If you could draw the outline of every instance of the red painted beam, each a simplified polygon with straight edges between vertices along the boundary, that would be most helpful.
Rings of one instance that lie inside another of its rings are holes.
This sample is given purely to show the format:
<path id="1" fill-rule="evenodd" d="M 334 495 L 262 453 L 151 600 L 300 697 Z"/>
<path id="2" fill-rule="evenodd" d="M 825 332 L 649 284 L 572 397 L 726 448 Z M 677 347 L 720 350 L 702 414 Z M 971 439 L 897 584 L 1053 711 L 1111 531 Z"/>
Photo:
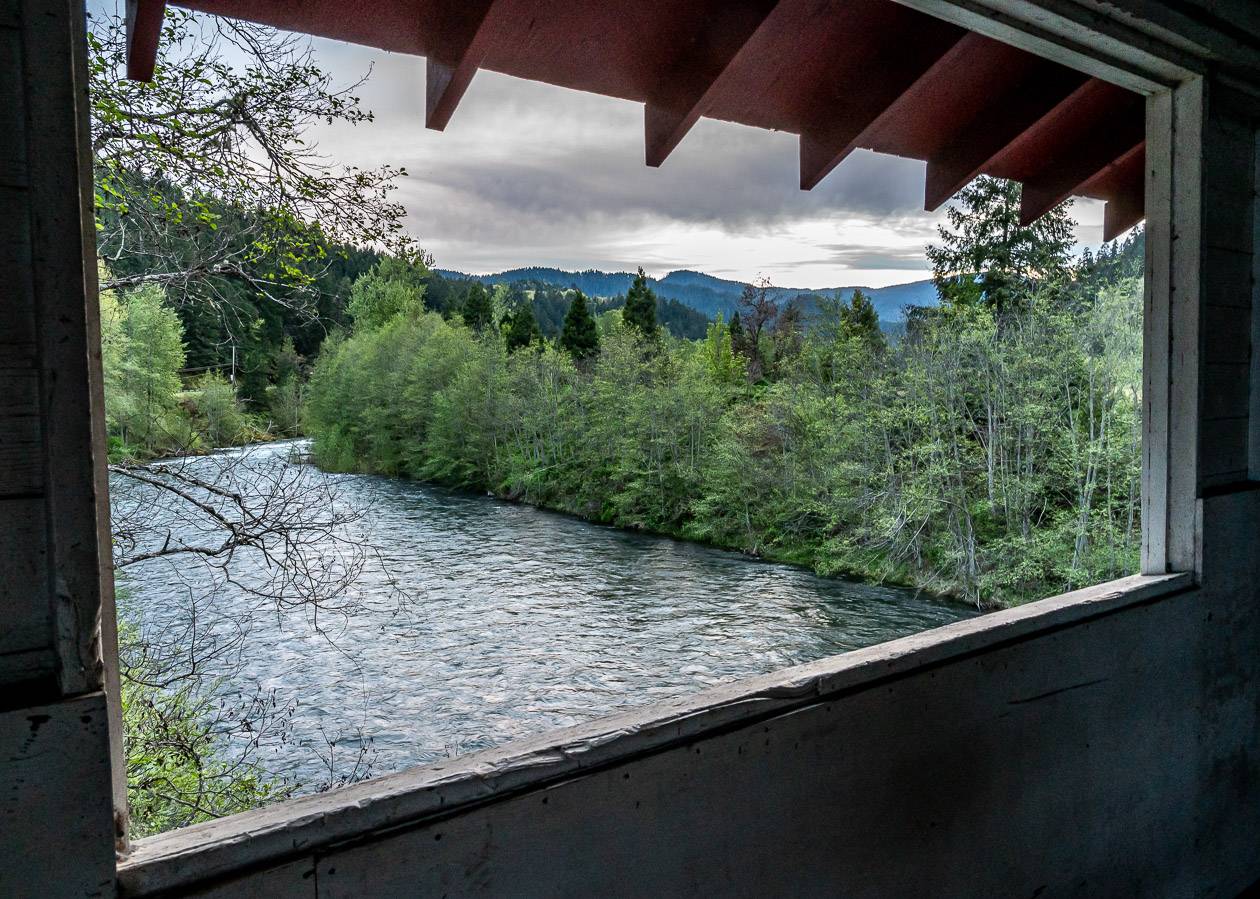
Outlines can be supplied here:
<path id="1" fill-rule="evenodd" d="M 426 127 L 438 131 L 444 130 L 477 71 L 490 47 L 493 29 L 487 25 L 496 0 L 476 0 L 468 3 L 455 2 L 444 15 L 441 31 L 436 38 L 438 48 L 431 52 L 426 61 Z"/>
<path id="2" fill-rule="evenodd" d="M 128 79 L 149 82 L 153 79 L 159 40 L 164 18 L 165 0 L 126 0 L 126 73 Z"/>
<path id="3" fill-rule="evenodd" d="M 780 0 L 758 0 L 751 3 L 722 3 L 706 20 L 703 32 L 694 36 L 681 48 L 669 74 L 664 78 L 645 104 L 645 157 L 647 166 L 659 167 L 704 113 L 706 104 L 720 89 L 723 77 L 751 53 L 749 49 L 758 33 L 769 26 Z"/>
<path id="4" fill-rule="evenodd" d="M 1107 200 L 1104 215 L 1103 239 L 1109 242 L 1145 218 L 1145 181 L 1146 169 L 1145 142 L 1102 170 L 1074 192 L 1080 195 L 1098 197 Z"/>
<path id="5" fill-rule="evenodd" d="M 810 191 L 858 146 L 859 139 L 900 97 L 931 72 L 940 61 L 967 41 L 967 31 L 885 0 L 855 0 L 850 5 L 853 17 L 845 46 L 833 48 L 834 63 L 822 88 L 809 102 L 810 109 L 800 135 L 800 187 Z"/>
<path id="6" fill-rule="evenodd" d="M 999 91 L 970 118 L 962 120 L 940 153 L 928 159 L 925 192 L 925 210 L 934 211 L 989 167 L 992 161 L 1005 149 L 1057 108 L 1074 102 L 1076 94 L 1087 80 L 1085 76 L 1049 62 L 1041 62 L 1021 80 L 1005 86 L 1017 88 L 1013 91 L 1003 91 L 1000 81 L 992 85 Z"/>
<path id="7" fill-rule="evenodd" d="M 1079 105 L 1072 119 L 1059 122 L 1056 129 L 1043 135 L 1024 151 L 1034 155 L 1032 171 L 1018 179 L 1023 181 L 1020 215 L 1020 225 L 1027 226 L 1072 195 L 1082 193 L 1083 186 L 1117 163 L 1142 151 L 1145 137 L 1144 100 L 1135 94 L 1107 85 L 1109 89 L 1096 91 L 1090 102 Z"/>
<path id="8" fill-rule="evenodd" d="M 977 118 L 977 113 L 1003 101 L 1007 93 L 1019 88 L 1033 75 L 1053 65 L 1020 49 L 970 32 L 956 49 L 948 53 L 893 104 L 856 141 L 862 148 L 925 160 L 936 157 L 948 147 L 960 132 Z M 975 137 L 968 130 L 966 140 Z"/>
<path id="9" fill-rule="evenodd" d="M 1082 186 L 1103 170 L 1116 166 L 1129 159 L 1141 156 L 1144 151 L 1144 140 L 1121 152 L 1119 156 L 1112 156 L 1115 144 L 1084 148 L 1079 156 L 1074 156 L 1042 178 L 1024 184 L 1021 196 L 1020 226 L 1027 226 L 1070 197 L 1087 195 Z"/>

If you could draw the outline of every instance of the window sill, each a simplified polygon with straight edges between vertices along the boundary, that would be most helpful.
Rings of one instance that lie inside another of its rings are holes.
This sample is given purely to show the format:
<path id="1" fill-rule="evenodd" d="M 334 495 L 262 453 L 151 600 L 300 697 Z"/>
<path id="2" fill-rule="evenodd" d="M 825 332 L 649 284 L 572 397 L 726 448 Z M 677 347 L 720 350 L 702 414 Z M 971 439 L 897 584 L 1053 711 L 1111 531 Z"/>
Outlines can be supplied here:
<path id="1" fill-rule="evenodd" d="M 121 894 L 136 897 L 172 891 L 250 871 L 261 870 L 332 847 L 368 841 L 385 832 L 416 825 L 595 770 L 605 768 L 845 694 L 985 651 L 1092 620 L 1192 588 L 1194 579 L 1188 574 L 1133 576 L 758 677 L 744 679 L 695 694 L 515 742 L 436 765 L 417 768 L 138 841 L 117 868 Z"/>

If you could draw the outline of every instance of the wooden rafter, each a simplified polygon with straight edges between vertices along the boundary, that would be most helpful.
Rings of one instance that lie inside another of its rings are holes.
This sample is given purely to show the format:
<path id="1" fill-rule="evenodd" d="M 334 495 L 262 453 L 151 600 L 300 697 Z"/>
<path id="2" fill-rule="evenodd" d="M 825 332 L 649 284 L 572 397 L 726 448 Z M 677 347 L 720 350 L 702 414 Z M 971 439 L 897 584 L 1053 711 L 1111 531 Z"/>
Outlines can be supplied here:
<path id="1" fill-rule="evenodd" d="M 928 159 L 925 188 L 925 209 L 933 212 L 976 177 L 986 171 L 994 159 L 1046 116 L 1065 103 L 1071 103 L 1076 93 L 1087 80 L 1085 76 L 1040 60 L 1030 60 L 1034 63 L 1024 79 L 1015 82 L 1016 97 L 1005 96 L 989 107 L 973 110 L 972 117 L 963 119 L 940 153 Z"/>
<path id="2" fill-rule="evenodd" d="M 1106 199 L 1104 215 L 1103 239 L 1109 242 L 1145 218 L 1145 189 L 1146 161 L 1145 142 L 1132 150 L 1098 173 L 1077 190 L 1083 195 Z"/>
<path id="3" fill-rule="evenodd" d="M 709 18 L 702 33 L 695 35 L 680 49 L 669 73 L 645 103 L 645 157 L 647 165 L 658 168 L 704 113 L 706 103 L 720 88 L 723 76 L 734 67 L 779 5 L 779 0 L 757 0 L 751 3 L 721 3 Z"/>
<path id="4" fill-rule="evenodd" d="M 1090 101 L 1079 103 L 1071 120 L 1061 122 L 1024 151 L 1031 156 L 1032 166 L 1024 165 L 1024 172 L 1012 174 L 1023 182 L 1020 216 L 1021 225 L 1028 225 L 1074 194 L 1081 194 L 1085 185 L 1122 160 L 1136 155 L 1143 148 L 1145 135 L 1144 103 L 1141 97 L 1110 85 L 1105 85 L 1091 96 Z"/>
<path id="5" fill-rule="evenodd" d="M 155 68 L 158 45 L 164 17 L 165 0 L 126 0 L 126 59 L 127 77 L 132 80 L 148 82 L 152 80 Z"/>
<path id="6" fill-rule="evenodd" d="M 465 3 L 454 3 L 443 17 L 443 27 L 438 39 L 439 50 L 430 53 L 426 65 L 426 127 L 438 131 L 444 130 L 477 71 L 489 48 L 492 29 L 485 27 L 497 0 L 475 0 Z"/>
<path id="7" fill-rule="evenodd" d="M 177 0 L 180 6 L 428 58 L 426 126 L 444 129 L 478 68 L 645 104 L 646 162 L 659 166 L 702 116 L 800 135 L 801 185 L 811 188 L 858 146 L 927 161 L 926 208 L 934 210 L 979 173 L 1017 180 L 1026 185 L 1026 217 L 1069 192 L 1107 199 L 1107 234 L 1132 223 L 1142 210 L 1140 166 L 1126 154 L 1138 144 L 1144 111 L 1138 96 L 989 38 L 979 37 L 894 0 L 694 0 L 690 3 L 632 0 L 611 4 L 564 0 L 379 0 L 368 14 L 351 14 L 336 0 Z M 128 73 L 133 77 L 151 77 L 161 19 L 162 0 L 128 0 Z"/>
<path id="8" fill-rule="evenodd" d="M 850 4 L 853 26 L 850 33 L 856 37 L 849 46 L 834 49 L 834 78 L 811 99 L 807 123 L 802 126 L 800 138 L 800 187 L 810 191 L 858 146 L 860 138 L 882 114 L 941 60 L 966 40 L 967 32 L 955 26 L 925 17 L 910 9 L 881 0 L 855 0 Z"/>

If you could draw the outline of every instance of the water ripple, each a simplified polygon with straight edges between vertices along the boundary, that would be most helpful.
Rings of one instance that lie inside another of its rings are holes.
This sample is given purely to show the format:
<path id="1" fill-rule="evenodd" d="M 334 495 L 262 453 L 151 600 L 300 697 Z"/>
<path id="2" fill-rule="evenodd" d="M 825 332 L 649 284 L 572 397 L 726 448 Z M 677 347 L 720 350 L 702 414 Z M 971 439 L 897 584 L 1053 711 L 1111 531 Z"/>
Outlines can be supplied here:
<path id="1" fill-rule="evenodd" d="M 383 478 L 336 475 L 339 489 L 354 500 L 372 503 L 372 533 L 406 598 L 373 602 L 389 590 L 383 572 L 369 569 L 356 591 L 368 601 L 360 615 L 331 623 L 330 637 L 319 635 L 301 611 L 258 614 L 256 600 L 226 588 L 215 601 L 224 618 L 247 617 L 249 635 L 233 668 L 233 683 L 246 695 L 260 686 L 295 704 L 292 739 L 264 744 L 261 759 L 272 772 L 314 784 L 328 773 L 317 751 L 327 735 L 370 737 L 375 747 L 374 774 L 424 763 L 739 678 L 821 658 L 962 619 L 974 613 L 963 606 L 922 598 L 902 589 L 817 577 L 797 567 L 757 562 L 737 554 L 589 524 L 571 518 L 481 497 Z M 146 627 L 162 627 L 186 608 L 168 569 L 158 565 L 129 570 L 125 582 L 131 605 Z M 115 503 L 127 503 L 128 485 L 118 484 Z"/>

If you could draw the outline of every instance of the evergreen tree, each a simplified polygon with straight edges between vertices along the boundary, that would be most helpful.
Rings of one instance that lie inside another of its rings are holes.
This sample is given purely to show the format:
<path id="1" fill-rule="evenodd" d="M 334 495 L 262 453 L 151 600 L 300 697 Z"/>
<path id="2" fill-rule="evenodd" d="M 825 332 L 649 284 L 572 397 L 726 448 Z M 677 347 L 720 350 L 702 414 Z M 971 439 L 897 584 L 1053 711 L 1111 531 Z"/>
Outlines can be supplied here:
<path id="1" fill-rule="evenodd" d="M 521 301 L 517 307 L 512 317 L 506 336 L 506 346 L 509 353 L 528 346 L 541 338 L 541 333 L 538 327 L 531 305 L 528 301 Z"/>
<path id="2" fill-rule="evenodd" d="M 853 293 L 848 303 L 841 303 L 839 307 L 840 326 L 844 335 L 861 340 L 868 348 L 881 353 L 886 347 L 886 341 L 882 332 L 877 312 L 869 299 L 859 287 Z"/>
<path id="3" fill-rule="evenodd" d="M 939 295 L 946 306 L 984 305 L 1001 313 L 1027 299 L 1040 284 L 1064 282 L 1069 273 L 1070 249 L 1073 241 L 1072 223 L 1067 213 L 1069 203 L 1061 204 L 1026 228 L 1019 225 L 1021 189 L 1018 183 L 981 175 L 958 195 L 958 204 L 947 207 L 948 226 L 938 228 L 943 245 L 926 249 Z"/>
<path id="4" fill-rule="evenodd" d="M 464 301 L 463 308 L 463 319 L 470 328 L 480 332 L 493 325 L 494 314 L 491 299 L 488 292 L 480 281 L 474 281 L 470 287 Z"/>
<path id="5" fill-rule="evenodd" d="M 577 360 L 585 359 L 597 354 L 599 347 L 599 339 L 596 323 L 589 310 L 586 299 L 580 290 L 575 290 L 559 338 L 559 344 Z"/>
<path id="6" fill-rule="evenodd" d="M 623 321 L 644 336 L 650 338 L 655 336 L 657 331 L 656 314 L 657 299 L 654 293 L 648 285 L 643 268 L 639 267 L 635 278 L 628 292 L 623 310 Z"/>

